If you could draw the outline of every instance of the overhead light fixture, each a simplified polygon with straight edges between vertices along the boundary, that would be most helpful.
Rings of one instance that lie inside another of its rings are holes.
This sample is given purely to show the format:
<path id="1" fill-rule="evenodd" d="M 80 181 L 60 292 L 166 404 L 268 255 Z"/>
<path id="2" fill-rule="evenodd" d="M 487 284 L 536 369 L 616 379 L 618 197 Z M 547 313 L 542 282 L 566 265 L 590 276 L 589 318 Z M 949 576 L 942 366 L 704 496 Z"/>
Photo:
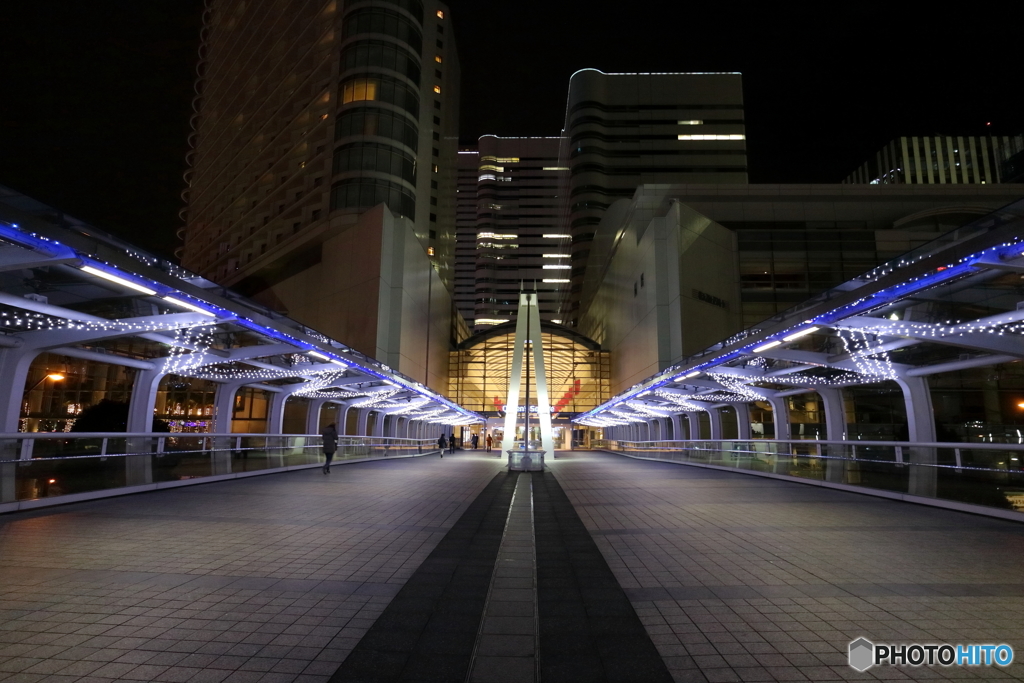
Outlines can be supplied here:
<path id="1" fill-rule="evenodd" d="M 568 283 L 571 281 L 568 279 L 549 279 L 547 278 L 542 280 L 543 283 Z"/>
<path id="2" fill-rule="evenodd" d="M 330 360 L 330 358 L 326 355 L 317 351 L 312 350 L 308 350 L 306 354 L 323 360 Z"/>
<path id="3" fill-rule="evenodd" d="M 783 341 L 788 342 L 800 338 L 818 331 L 821 328 L 816 326 L 814 327 L 806 328 L 804 329 L 789 335 L 783 338 Z"/>
<path id="4" fill-rule="evenodd" d="M 157 291 L 110 273 L 91 266 L 81 266 L 81 270 L 101 278 L 143 293 L 149 295 L 155 295 Z"/>
<path id="5" fill-rule="evenodd" d="M 571 239 L 571 235 L 567 234 L 542 234 L 542 238 L 553 239 Z"/>
<path id="6" fill-rule="evenodd" d="M 338 360 L 332 359 L 330 359 L 330 362 L 339 366 L 343 368 L 347 368 L 350 367 L 346 364 Z"/>
<path id="7" fill-rule="evenodd" d="M 55 381 L 60 381 L 65 379 L 65 375 L 61 373 L 51 373 L 46 375 L 46 378 Z"/>
<path id="8" fill-rule="evenodd" d="M 687 379 L 695 377 L 701 374 L 701 371 L 693 371 L 683 376 L 684 379 Z"/>
<path id="9" fill-rule="evenodd" d="M 753 352 L 756 353 L 762 352 L 781 345 L 782 341 L 775 340 L 762 345 L 753 349 Z"/>
<path id="10" fill-rule="evenodd" d="M 163 299 L 171 304 L 205 315 L 215 318 L 215 314 L 192 303 L 168 296 L 164 296 Z"/>

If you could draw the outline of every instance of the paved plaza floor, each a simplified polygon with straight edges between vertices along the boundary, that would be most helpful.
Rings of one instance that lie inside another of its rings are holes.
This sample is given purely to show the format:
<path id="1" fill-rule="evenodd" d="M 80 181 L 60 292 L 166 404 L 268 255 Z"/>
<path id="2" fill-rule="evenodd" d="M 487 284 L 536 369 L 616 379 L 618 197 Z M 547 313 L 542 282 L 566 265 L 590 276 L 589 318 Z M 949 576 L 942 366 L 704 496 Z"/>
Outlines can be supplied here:
<path id="1" fill-rule="evenodd" d="M 499 460 L 477 453 L 335 466 L 330 476 L 310 469 L 0 516 L 0 681 L 213 681 L 448 680 L 460 681 L 663 680 L 690 681 L 1024 679 L 1024 667 L 875 667 L 860 675 L 847 665 L 846 645 L 860 635 L 878 643 L 1009 643 L 1024 659 L 1024 525 L 753 476 L 583 452 L 560 454 L 544 475 L 506 475 Z M 392 667 L 394 675 L 375 674 L 377 663 Z"/>

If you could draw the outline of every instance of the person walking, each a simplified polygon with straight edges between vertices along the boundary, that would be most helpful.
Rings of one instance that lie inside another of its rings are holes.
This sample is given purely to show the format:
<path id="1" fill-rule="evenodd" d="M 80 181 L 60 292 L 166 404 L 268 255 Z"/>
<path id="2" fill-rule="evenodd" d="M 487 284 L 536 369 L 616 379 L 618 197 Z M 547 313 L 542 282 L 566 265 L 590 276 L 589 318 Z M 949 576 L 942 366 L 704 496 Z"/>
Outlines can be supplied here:
<path id="1" fill-rule="evenodd" d="M 479 435 L 477 434 L 473 434 L 471 438 L 471 441 L 473 450 L 477 450 L 479 446 Z"/>
<path id="2" fill-rule="evenodd" d="M 490 452 L 492 449 L 493 442 L 491 434 L 487 434 L 485 442 L 486 446 L 486 452 Z"/>
<path id="3" fill-rule="evenodd" d="M 440 450 L 440 456 L 443 460 L 443 455 L 445 450 L 447 446 L 447 441 L 445 436 L 442 431 L 438 439 L 438 446 Z"/>
<path id="4" fill-rule="evenodd" d="M 322 438 L 322 445 L 325 456 L 325 463 L 322 469 L 325 475 L 330 472 L 330 465 L 337 448 L 338 434 L 334 423 L 331 423 L 324 428 L 321 434 Z"/>
<path id="5" fill-rule="evenodd" d="M 449 437 L 449 441 L 450 453 L 454 454 L 456 446 L 456 440 L 453 432 Z"/>

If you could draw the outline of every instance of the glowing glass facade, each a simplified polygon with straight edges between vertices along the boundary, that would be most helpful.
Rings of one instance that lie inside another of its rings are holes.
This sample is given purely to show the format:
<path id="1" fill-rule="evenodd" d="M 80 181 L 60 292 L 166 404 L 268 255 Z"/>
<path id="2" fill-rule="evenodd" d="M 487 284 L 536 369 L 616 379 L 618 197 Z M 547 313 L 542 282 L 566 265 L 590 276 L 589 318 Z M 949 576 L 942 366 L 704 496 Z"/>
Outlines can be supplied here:
<path id="1" fill-rule="evenodd" d="M 554 414 L 584 412 L 602 403 L 610 397 L 610 377 L 609 354 L 587 338 L 545 323 L 542 334 L 547 370 L 549 397 Z M 449 398 L 468 409 L 485 413 L 493 413 L 502 410 L 508 393 L 514 338 L 514 323 L 500 326 L 466 340 L 451 354 Z M 536 400 L 532 395 L 530 403 L 535 404 Z"/>

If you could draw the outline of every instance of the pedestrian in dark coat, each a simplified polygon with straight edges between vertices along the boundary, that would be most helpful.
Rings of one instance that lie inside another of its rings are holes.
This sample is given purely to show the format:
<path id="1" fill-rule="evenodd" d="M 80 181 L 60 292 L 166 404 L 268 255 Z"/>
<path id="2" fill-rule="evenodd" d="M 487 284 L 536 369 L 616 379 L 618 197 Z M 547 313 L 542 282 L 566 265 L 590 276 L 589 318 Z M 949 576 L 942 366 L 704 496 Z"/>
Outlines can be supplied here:
<path id="1" fill-rule="evenodd" d="M 327 475 L 330 471 L 330 465 L 337 448 L 338 435 L 335 424 L 332 423 L 325 427 L 321 434 L 322 438 L 322 445 L 325 456 L 325 463 L 323 467 L 323 473 Z"/>
<path id="2" fill-rule="evenodd" d="M 453 432 L 449 437 L 449 441 L 450 453 L 454 454 L 456 446 L 456 440 Z"/>
<path id="3" fill-rule="evenodd" d="M 438 439 L 438 444 L 440 451 L 440 456 L 442 459 L 445 450 L 447 446 L 447 441 L 445 436 L 442 431 Z"/>
<path id="4" fill-rule="evenodd" d="M 473 434 L 471 440 L 473 450 L 477 450 L 479 446 L 479 435 L 477 434 Z"/>

